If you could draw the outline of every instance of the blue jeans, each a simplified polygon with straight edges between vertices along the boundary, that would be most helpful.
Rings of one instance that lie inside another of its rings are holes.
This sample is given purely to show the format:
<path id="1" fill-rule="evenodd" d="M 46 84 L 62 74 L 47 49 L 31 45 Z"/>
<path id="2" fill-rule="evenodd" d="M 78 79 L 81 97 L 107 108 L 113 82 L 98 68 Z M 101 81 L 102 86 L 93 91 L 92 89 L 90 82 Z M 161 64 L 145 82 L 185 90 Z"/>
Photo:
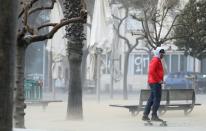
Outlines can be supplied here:
<path id="1" fill-rule="evenodd" d="M 159 108 L 161 99 L 161 95 L 162 89 L 161 84 L 157 83 L 153 84 L 149 84 L 151 90 L 149 99 L 148 100 L 144 111 L 144 115 L 146 116 L 150 115 L 149 114 L 152 106 L 152 116 L 157 116 L 157 111 Z"/>

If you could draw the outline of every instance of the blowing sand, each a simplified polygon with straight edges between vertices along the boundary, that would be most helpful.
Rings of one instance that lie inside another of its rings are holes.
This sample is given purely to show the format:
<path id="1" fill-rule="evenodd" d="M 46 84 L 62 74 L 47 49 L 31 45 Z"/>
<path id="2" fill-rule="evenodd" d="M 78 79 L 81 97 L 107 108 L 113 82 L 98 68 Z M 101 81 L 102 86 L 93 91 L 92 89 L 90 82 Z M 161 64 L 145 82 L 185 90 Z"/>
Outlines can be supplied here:
<path id="1" fill-rule="evenodd" d="M 160 117 L 168 122 L 168 127 L 160 127 L 157 123 L 152 127 L 145 127 L 143 122 L 141 121 L 142 111 L 137 117 L 132 117 L 128 110 L 124 108 L 110 107 L 109 104 L 137 104 L 136 96 L 132 98 L 127 101 L 117 99 L 111 100 L 107 99 L 99 101 L 100 103 L 93 99 L 84 99 L 83 103 L 84 115 L 84 119 L 81 121 L 72 121 L 66 120 L 66 111 L 67 103 L 66 101 L 59 103 L 50 103 L 45 112 L 41 109 L 43 108 L 39 106 L 28 106 L 26 110 L 25 123 L 26 128 L 31 129 L 35 129 L 38 131 L 98 131 L 157 131 L 194 131 L 201 131 L 206 130 L 206 95 L 198 95 L 197 98 L 197 103 L 201 103 L 203 105 L 195 107 L 193 111 L 190 115 L 184 116 L 183 111 L 169 111 L 164 115 Z"/>

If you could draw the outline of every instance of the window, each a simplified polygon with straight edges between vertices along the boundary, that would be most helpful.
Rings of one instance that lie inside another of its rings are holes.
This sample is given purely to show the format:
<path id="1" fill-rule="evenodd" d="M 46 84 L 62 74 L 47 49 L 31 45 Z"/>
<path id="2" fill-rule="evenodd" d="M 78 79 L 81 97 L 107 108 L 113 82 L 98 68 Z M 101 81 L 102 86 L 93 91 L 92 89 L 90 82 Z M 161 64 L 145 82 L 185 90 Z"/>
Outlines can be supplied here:
<path id="1" fill-rule="evenodd" d="M 171 55 L 171 72 L 178 72 L 178 66 L 179 62 L 178 59 L 178 55 Z"/>
<path id="2" fill-rule="evenodd" d="M 166 67 L 167 71 L 165 72 L 170 72 L 170 56 L 169 55 L 165 55 L 164 59 L 166 64 Z"/>
<path id="3" fill-rule="evenodd" d="M 184 55 L 180 55 L 180 71 L 187 71 L 187 57 Z"/>

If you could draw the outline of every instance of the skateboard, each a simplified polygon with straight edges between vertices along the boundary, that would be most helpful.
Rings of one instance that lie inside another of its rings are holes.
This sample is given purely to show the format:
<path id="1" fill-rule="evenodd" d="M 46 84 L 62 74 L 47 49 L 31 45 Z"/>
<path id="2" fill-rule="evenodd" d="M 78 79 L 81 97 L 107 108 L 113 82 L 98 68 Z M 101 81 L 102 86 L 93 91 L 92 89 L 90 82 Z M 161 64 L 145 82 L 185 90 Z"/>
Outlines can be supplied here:
<path id="1" fill-rule="evenodd" d="M 159 123 L 157 122 L 161 123 L 158 125 L 163 127 L 166 126 L 167 126 L 167 122 L 163 120 L 161 121 L 157 121 L 147 120 L 149 121 L 145 121 L 144 125 L 147 126 L 153 126 L 154 121 L 155 123 Z"/>

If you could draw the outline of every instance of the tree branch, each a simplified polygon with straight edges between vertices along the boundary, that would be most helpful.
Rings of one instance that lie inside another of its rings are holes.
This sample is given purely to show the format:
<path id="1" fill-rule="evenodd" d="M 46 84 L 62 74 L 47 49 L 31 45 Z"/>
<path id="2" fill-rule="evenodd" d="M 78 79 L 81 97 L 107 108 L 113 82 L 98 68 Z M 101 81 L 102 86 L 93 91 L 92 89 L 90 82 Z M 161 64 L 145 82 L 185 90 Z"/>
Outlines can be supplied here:
<path id="1" fill-rule="evenodd" d="M 81 0 L 82 9 L 85 10 L 87 10 L 86 5 L 86 4 L 85 0 Z"/>
<path id="2" fill-rule="evenodd" d="M 31 28 L 28 23 L 28 11 L 30 7 L 28 6 L 30 5 L 25 5 L 24 10 L 23 24 L 26 29 L 29 33 L 33 35 L 34 33 L 34 29 Z"/>
<path id="3" fill-rule="evenodd" d="M 51 39 L 56 32 L 62 27 L 69 24 L 73 23 L 77 23 L 78 22 L 83 23 L 85 22 L 84 18 L 80 17 L 75 17 L 77 18 L 72 18 L 67 20 L 61 21 L 58 25 L 57 23 L 55 27 L 54 25 L 54 28 L 48 33 L 44 35 L 39 35 L 27 36 L 26 35 L 25 40 L 29 43 L 40 41 L 43 41 L 47 39 Z"/>
<path id="4" fill-rule="evenodd" d="M 118 17 L 113 14 L 112 13 L 113 18 L 118 20 L 121 21 L 122 19 Z"/>
<path id="5" fill-rule="evenodd" d="M 167 38 L 162 40 L 163 43 L 167 41 L 177 39 L 181 39 L 190 37 L 195 33 L 191 33 L 193 34 L 182 36 L 176 36 Z"/>
<path id="6" fill-rule="evenodd" d="M 37 2 L 38 1 L 40 0 L 33 0 L 28 4 L 29 10 L 33 5 L 33 4 Z M 25 9 L 24 7 L 18 16 L 19 19 L 24 13 L 25 11 Z M 22 2 L 21 4 L 23 4 Z"/>
<path id="7" fill-rule="evenodd" d="M 54 2 L 55 4 L 56 0 L 51 0 L 51 2 L 52 2 L 50 6 L 46 7 L 39 7 L 35 8 L 30 11 L 29 10 L 29 14 L 30 16 L 33 12 L 34 13 L 38 11 L 47 10 L 53 9 L 54 5 Z"/>
<path id="8" fill-rule="evenodd" d="M 157 16 L 157 12 L 155 12 L 155 13 L 152 17 L 152 23 L 154 28 L 155 34 L 155 40 L 158 41 L 158 38 L 157 40 L 158 37 L 157 28 L 156 24 L 159 22 L 155 19 L 157 19 L 156 16 Z"/>
<path id="9" fill-rule="evenodd" d="M 159 40 L 160 39 L 161 31 L 162 33 L 163 23 L 167 14 L 169 10 L 168 8 L 167 8 L 163 10 L 163 15 L 161 20 L 160 27 L 157 39 Z M 166 13 L 165 11 L 166 9 Z"/>
<path id="10" fill-rule="evenodd" d="M 155 47 L 150 40 L 148 36 L 148 32 L 146 30 L 144 25 L 144 21 L 141 21 L 142 26 L 144 34 L 145 34 L 145 37 L 149 45 L 153 48 L 155 48 Z"/>
<path id="11" fill-rule="evenodd" d="M 39 30 L 43 28 L 51 26 L 55 27 L 58 23 L 47 23 L 49 24 L 45 24 L 38 27 L 37 30 Z"/>
<path id="12" fill-rule="evenodd" d="M 25 28 L 24 27 L 20 30 L 18 30 L 17 36 L 17 40 L 19 40 L 23 38 L 25 36 L 26 32 L 27 32 Z"/>
<path id="13" fill-rule="evenodd" d="M 130 51 L 131 53 L 135 47 L 139 44 L 139 40 L 142 39 L 144 39 L 144 37 L 139 37 L 141 38 L 136 38 L 136 43 L 135 44 L 131 46 Z"/>
<path id="14" fill-rule="evenodd" d="M 147 37 L 151 42 L 151 43 L 155 43 L 155 42 L 152 37 L 150 33 L 151 33 L 151 32 L 148 25 L 149 25 L 148 22 L 148 18 L 147 13 L 148 12 L 144 11 L 144 15 L 145 19 L 144 20 L 142 24 L 144 27 L 144 30 L 146 31 Z M 144 21 L 145 21 L 145 27 L 144 25 Z"/>
<path id="15" fill-rule="evenodd" d="M 163 39 L 166 39 L 170 33 L 173 28 L 177 18 L 178 18 L 179 15 L 176 15 L 172 22 L 172 23 L 167 33 Z"/>
<path id="16" fill-rule="evenodd" d="M 122 19 L 117 17 L 113 15 L 112 14 L 113 18 L 114 18 L 120 21 L 120 23 L 119 23 L 117 28 L 114 26 L 113 26 L 119 37 L 125 41 L 129 49 L 130 49 L 130 45 L 131 47 L 129 40 L 127 38 L 120 34 L 120 28 L 123 22 L 128 16 L 128 9 L 127 7 L 126 11 L 125 15 L 126 14 Z"/>

